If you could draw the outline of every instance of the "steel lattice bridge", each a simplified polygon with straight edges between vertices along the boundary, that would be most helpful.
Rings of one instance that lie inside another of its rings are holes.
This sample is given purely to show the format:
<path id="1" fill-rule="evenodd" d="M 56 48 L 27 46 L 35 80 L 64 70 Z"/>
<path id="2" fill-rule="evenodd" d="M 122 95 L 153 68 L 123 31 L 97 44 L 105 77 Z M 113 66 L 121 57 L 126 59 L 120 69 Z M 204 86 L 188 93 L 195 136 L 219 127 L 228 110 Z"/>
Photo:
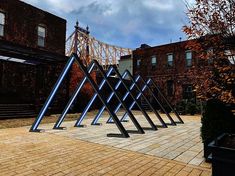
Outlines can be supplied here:
<path id="1" fill-rule="evenodd" d="M 125 48 L 108 44 L 98 40 L 94 37 L 90 35 L 89 29 L 87 26 L 86 29 L 79 27 L 78 22 L 77 22 L 75 27 L 75 31 L 70 35 L 66 41 L 66 56 L 70 56 L 72 53 L 76 53 L 86 66 L 90 64 L 92 59 L 93 59 L 97 60 L 100 65 L 105 69 L 107 69 L 110 65 L 118 67 L 119 61 L 121 56 L 128 55 L 132 54 L 132 50 L 128 48 Z"/>

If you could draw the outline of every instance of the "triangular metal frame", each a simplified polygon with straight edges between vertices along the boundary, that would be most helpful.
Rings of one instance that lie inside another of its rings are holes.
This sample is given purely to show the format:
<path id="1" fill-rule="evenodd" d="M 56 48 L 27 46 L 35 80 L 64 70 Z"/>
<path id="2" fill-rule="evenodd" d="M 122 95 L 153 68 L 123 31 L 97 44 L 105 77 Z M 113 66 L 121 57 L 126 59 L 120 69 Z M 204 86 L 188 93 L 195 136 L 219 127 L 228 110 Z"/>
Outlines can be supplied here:
<path id="1" fill-rule="evenodd" d="M 159 88 L 152 79 L 153 78 L 149 78 L 146 83 L 145 80 L 139 75 L 136 77 L 142 79 L 140 80 L 144 83 L 143 90 L 144 88 L 143 92 L 147 87 L 149 89 L 152 96 L 159 105 L 160 107 L 164 112 L 167 116 L 171 122 L 170 126 L 171 125 L 174 125 L 182 123 L 182 124 L 184 123 L 182 119 L 179 115 L 177 111 L 172 107 L 170 103 L 160 90 Z M 175 115 L 179 121 L 175 121 L 165 109 L 162 105 L 162 102 L 160 102 L 153 92 L 149 84 L 151 84 L 151 83 L 158 92 L 170 108 Z M 126 114 L 122 117 L 121 121 L 125 122 L 127 119 L 126 120 L 127 115 Z M 109 118 L 109 122 L 110 121 L 113 119 Z M 135 104 L 135 102 L 133 102 L 133 106 Z M 131 109 L 132 107 L 132 106 L 130 107 Z M 131 74 L 130 75 L 131 77 Z M 172 123 L 173 122 L 175 123 Z"/>
<path id="2" fill-rule="evenodd" d="M 158 99 L 156 99 L 157 102 L 166 115 L 170 121 L 171 123 L 166 124 L 160 115 L 153 107 L 147 98 L 144 94 L 144 91 L 141 90 L 137 83 L 138 83 L 138 82 L 140 78 L 143 82 L 144 81 L 143 78 L 139 75 L 137 76 L 135 80 L 134 79 L 130 72 L 127 70 L 125 71 L 127 76 L 131 79 L 132 85 L 135 84 L 133 85 L 137 88 L 138 92 L 137 97 L 136 95 L 137 99 L 137 100 L 142 96 L 149 107 L 154 113 L 158 119 L 162 124 L 163 127 L 167 127 L 167 125 L 176 125 L 176 124 L 172 118 L 167 112 L 162 105 Z M 135 104 L 134 100 L 129 108 L 132 109 L 132 108 Z M 126 116 L 126 114 L 125 114 L 121 120 L 122 122 Z M 146 85 L 148 89 L 149 88 L 147 84 L 144 82 L 144 85 Z M 110 117 L 108 122 L 112 121 Z M 151 92 L 154 97 L 156 95 L 153 95 L 153 92 Z"/>
<path id="3" fill-rule="evenodd" d="M 138 122 L 130 110 L 128 110 L 125 104 L 120 98 L 113 87 L 112 86 L 109 82 L 108 80 L 108 76 L 110 75 L 113 70 L 113 68 L 112 67 L 107 70 L 106 75 L 102 67 L 97 62 L 96 65 L 98 67 L 98 71 L 100 71 L 102 76 L 103 76 L 103 79 L 100 84 L 98 88 L 99 91 L 101 91 L 104 84 L 107 83 L 110 88 L 112 91 L 112 95 L 115 95 L 126 111 L 130 117 L 138 131 L 136 132 L 143 134 L 144 132 L 142 128 L 139 124 Z M 98 94 L 96 93 L 95 93 L 92 98 L 89 102 L 88 104 L 79 118 L 76 122 L 75 125 L 75 127 L 84 126 L 80 124 L 83 120 L 90 107 L 92 106 L 92 104 L 96 98 Z M 109 97 L 106 101 L 107 104 L 109 99 Z M 96 62 L 95 60 L 94 62 Z"/>
<path id="4" fill-rule="evenodd" d="M 60 126 L 74 101 L 86 81 L 90 83 L 95 92 L 95 94 L 88 104 L 83 113 L 77 121 L 75 126 L 81 126 L 81 122 L 84 118 L 91 105 L 98 96 L 103 104 L 103 106 L 100 111 L 96 116 L 92 123 L 94 126 L 97 122 L 101 115 L 104 109 L 108 109 L 107 110 L 110 116 L 109 121 L 113 120 L 119 130 L 122 134 L 108 134 L 108 136 L 123 137 L 129 137 L 128 131 L 124 127 L 121 122 L 125 120 L 128 114 L 133 123 L 137 129 L 138 133 L 142 134 L 144 133 L 143 129 L 138 122 L 134 116 L 131 111 L 132 108 L 136 103 L 139 108 L 148 122 L 151 126 L 154 131 L 158 128 L 154 124 L 149 116 L 139 103 L 138 100 L 141 95 L 143 96 L 148 105 L 159 119 L 164 127 L 168 127 L 156 110 L 152 106 L 148 99 L 147 99 L 143 93 L 147 87 L 150 91 L 151 95 L 160 106 L 160 107 L 165 113 L 171 122 L 171 125 L 176 125 L 176 123 L 184 123 L 180 117 L 177 111 L 172 107 L 170 103 L 163 94 L 158 87 L 150 77 L 147 82 L 139 75 L 135 80 L 128 70 L 121 76 L 117 69 L 115 67 L 111 66 L 106 73 L 96 60 L 93 60 L 87 68 L 84 66 L 82 61 L 78 58 L 77 54 L 72 54 L 66 64 L 51 92 L 41 110 L 30 129 L 30 132 L 38 132 L 42 131 L 38 128 L 43 118 L 58 90 L 69 70 L 72 64 L 76 61 L 84 74 L 85 75 L 76 88 L 65 108 L 54 126 L 54 129 L 64 129 Z M 179 121 L 174 121 L 168 112 L 167 113 L 161 103 L 155 95 L 149 85 L 151 83 L 158 92 L 165 102 L 168 105 Z M 94 68 L 95 66 L 101 74 L 103 78 L 102 83 L 98 86 L 92 78 L 90 74 Z M 112 91 L 108 98 L 105 98 L 100 92 L 105 82 Z M 108 79 L 113 70 L 117 76 L 119 80 L 115 87 L 111 85 Z M 115 110 L 113 111 L 108 103 L 114 95 L 118 99 L 119 103 Z M 116 91 L 121 84 L 123 84 L 127 91 L 125 95 L 121 98 Z M 126 110 L 126 111 L 120 121 L 116 114 L 121 106 Z M 132 84 L 130 88 L 125 84 L 124 79 L 127 75 L 131 78 Z M 124 101 L 129 95 L 133 98 L 133 103 L 128 107 Z M 138 95 L 136 96 L 133 95 L 132 90 L 135 86 L 138 90 Z M 140 78 L 144 85 L 141 90 L 137 84 Z"/>
<path id="5" fill-rule="evenodd" d="M 85 67 L 82 62 L 78 57 L 77 54 L 72 54 L 65 66 L 57 81 L 52 90 L 49 96 L 41 110 L 38 116 L 35 120 L 31 128 L 30 127 L 30 132 L 39 132 L 41 131 L 38 127 L 43 118 L 44 117 L 47 110 L 59 88 L 66 75 L 67 74 L 69 69 L 74 62 L 74 61 L 78 61 L 77 62 L 80 67 L 82 71 L 85 75 L 87 80 L 88 80 L 100 99 L 101 101 L 105 106 L 110 115 L 113 119 L 121 134 L 108 134 L 108 136 L 117 137 L 129 137 L 129 135 L 128 133 L 121 123 L 116 115 L 111 109 L 104 99 L 105 99 L 100 93 L 97 86 Z M 97 61 L 93 60 L 90 64 L 90 68 L 94 67 L 96 65 L 99 69 L 100 67 L 100 66 Z"/>
<path id="6" fill-rule="evenodd" d="M 37 117 L 33 123 L 30 129 L 30 132 L 39 132 L 41 131 L 38 127 L 42 120 L 45 115 L 45 114 L 48 109 L 48 108 L 56 94 L 61 84 L 68 72 L 70 68 L 76 59 L 75 55 L 71 55 L 65 66 L 57 80 L 57 81 L 54 86 L 42 108 Z"/>
<path id="7" fill-rule="evenodd" d="M 115 67 L 111 66 L 112 69 L 113 67 L 114 72 L 116 75 L 116 76 L 119 80 L 115 87 L 116 91 L 121 83 L 125 88 L 127 91 L 126 95 L 121 99 L 124 101 L 126 100 L 124 99 L 126 99 L 129 94 L 133 100 L 137 105 L 140 110 L 150 125 L 152 130 L 157 130 L 157 127 L 156 126 L 147 113 L 141 106 L 132 93 L 130 89 L 123 80 L 123 77 L 125 77 L 126 73 L 125 73 L 121 76 L 117 69 Z M 93 120 L 92 124 L 96 124 L 96 120 L 99 118 L 103 111 L 104 111 L 105 107 L 103 106 L 98 113 L 94 120 Z M 109 102 L 113 96 L 112 92 L 108 98 Z M 121 107 L 121 105 L 119 102 L 119 106 Z M 132 110 L 130 109 L 128 108 L 128 110 Z M 115 110 L 114 113 L 116 113 Z M 164 124 L 164 121 L 163 122 Z"/>
<path id="8" fill-rule="evenodd" d="M 96 97 L 97 99 L 97 94 L 94 94 L 93 96 L 87 105 L 84 110 L 81 114 L 76 123 L 75 126 L 81 126 L 81 124 L 90 108 L 95 101 Z M 106 82 L 106 81 L 107 80 L 103 79 L 100 84 L 99 87 L 100 91 L 101 90 Z M 109 67 L 107 72 L 106 73 L 107 78 L 111 73 L 112 73 L 113 69 L 112 67 Z M 114 89 L 117 90 L 121 83 L 121 81 L 120 81 L 115 85 Z M 111 101 L 110 95 L 107 99 L 107 103 L 109 103 L 110 99 Z M 102 125 L 99 123 L 93 123 L 92 121 L 92 125 Z M 113 91 L 111 94 L 112 95 L 114 95 Z M 104 109 L 106 108 L 103 105 Z M 121 107 L 121 102 L 120 105 Z"/>
<path id="9" fill-rule="evenodd" d="M 157 88 L 156 89 L 163 99 L 170 108 L 175 115 L 179 121 L 175 121 L 175 123 L 179 123 L 184 124 L 184 122 L 180 116 L 179 115 L 177 111 L 173 108 L 171 104 L 167 99 L 162 92 L 156 84 L 152 79 L 153 78 L 149 78 L 149 82 L 155 87 L 153 88 Z M 149 86 L 147 85 L 151 91 L 151 92 L 154 97 L 154 99 L 158 100 L 157 99 L 157 98 L 154 94 Z M 143 81 L 146 86 L 146 83 L 142 77 L 142 79 Z"/>
<path id="10" fill-rule="evenodd" d="M 65 117 L 75 100 L 79 93 L 81 89 L 84 85 L 87 80 L 87 79 L 86 75 L 80 82 L 77 86 L 74 92 L 70 98 L 70 99 L 62 113 L 58 119 L 54 126 L 54 129 L 63 129 L 63 127 L 61 127 L 62 122 L 64 121 Z M 88 112 L 89 109 L 92 104 L 91 101 L 93 102 L 98 95 L 96 92 L 95 94 L 88 104 L 84 111 Z M 89 75 L 93 70 L 95 65 L 95 64 L 90 64 L 88 67 L 87 71 Z M 99 86 L 98 88 L 100 91 L 106 81 L 104 79 L 100 85 Z M 74 126 L 76 127 L 81 126 L 79 127 L 83 127 L 83 126 L 78 120 Z M 106 74 L 109 76 L 111 72 L 111 70 L 108 70 Z M 84 115 L 82 115 L 79 117 L 83 116 L 82 119 L 82 121 L 86 114 Z M 80 123 L 77 123 L 78 122 Z"/>

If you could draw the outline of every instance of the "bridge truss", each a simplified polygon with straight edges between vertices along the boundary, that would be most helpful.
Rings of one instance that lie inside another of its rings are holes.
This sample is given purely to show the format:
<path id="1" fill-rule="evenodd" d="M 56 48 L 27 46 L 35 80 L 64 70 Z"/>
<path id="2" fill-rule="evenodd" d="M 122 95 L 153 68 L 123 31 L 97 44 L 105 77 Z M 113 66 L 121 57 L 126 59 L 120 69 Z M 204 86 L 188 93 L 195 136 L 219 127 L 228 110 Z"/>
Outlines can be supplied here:
<path id="1" fill-rule="evenodd" d="M 79 27 L 79 23 L 77 22 L 75 27 L 75 31 L 70 35 L 66 41 L 66 55 L 69 56 L 73 53 L 75 53 L 80 57 L 83 62 L 84 65 L 88 66 L 91 62 L 93 59 L 97 60 L 100 65 L 105 69 L 107 69 L 109 65 L 112 65 L 118 67 L 120 58 L 121 56 L 128 55 L 132 54 L 132 50 L 128 48 L 124 48 L 108 44 L 100 41 L 90 35 L 89 29 L 87 26 L 86 29 Z"/>

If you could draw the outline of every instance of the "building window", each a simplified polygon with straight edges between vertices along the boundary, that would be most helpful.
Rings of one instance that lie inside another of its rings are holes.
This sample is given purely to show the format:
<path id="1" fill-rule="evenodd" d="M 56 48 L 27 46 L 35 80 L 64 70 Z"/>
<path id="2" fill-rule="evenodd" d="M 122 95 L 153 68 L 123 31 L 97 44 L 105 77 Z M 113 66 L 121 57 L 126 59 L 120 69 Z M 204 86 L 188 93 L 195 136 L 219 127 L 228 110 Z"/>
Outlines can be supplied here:
<path id="1" fill-rule="evenodd" d="M 45 45 L 46 30 L 46 28 L 42 26 L 38 26 L 38 46 L 44 47 Z"/>
<path id="2" fill-rule="evenodd" d="M 191 84 L 189 84 L 181 86 L 183 87 L 183 99 L 191 99 L 192 97 L 193 89 Z"/>
<path id="3" fill-rule="evenodd" d="M 152 56 L 151 59 L 152 68 L 155 68 L 157 64 L 157 60 L 156 56 Z"/>
<path id="4" fill-rule="evenodd" d="M 191 67 L 192 65 L 192 52 L 190 51 L 186 51 L 186 65 L 187 67 Z"/>
<path id="5" fill-rule="evenodd" d="M 5 20 L 5 14 L 1 12 L 0 13 L 0 36 L 4 36 Z"/>
<path id="6" fill-rule="evenodd" d="M 207 52 L 208 65 L 212 65 L 213 63 L 213 57 L 214 53 L 213 48 L 209 48 L 209 50 L 208 48 L 206 52 Z"/>
<path id="7" fill-rule="evenodd" d="M 167 54 L 167 66 L 169 67 L 173 67 L 173 54 Z"/>
<path id="8" fill-rule="evenodd" d="M 168 80 L 167 83 L 167 95 L 169 96 L 173 96 L 174 88 L 173 84 L 173 80 Z"/>
<path id="9" fill-rule="evenodd" d="M 137 68 L 139 68 L 141 64 L 141 59 L 137 59 Z"/>
<path id="10" fill-rule="evenodd" d="M 228 58 L 230 64 L 234 65 L 235 63 L 235 51 L 233 50 L 225 50 L 225 54 Z"/>

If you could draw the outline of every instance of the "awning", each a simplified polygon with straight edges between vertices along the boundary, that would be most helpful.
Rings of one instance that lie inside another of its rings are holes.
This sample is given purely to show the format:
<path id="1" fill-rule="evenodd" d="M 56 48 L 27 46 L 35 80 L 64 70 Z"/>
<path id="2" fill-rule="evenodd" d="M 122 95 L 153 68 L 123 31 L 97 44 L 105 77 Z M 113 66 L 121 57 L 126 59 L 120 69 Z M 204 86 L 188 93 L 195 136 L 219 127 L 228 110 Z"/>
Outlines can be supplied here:
<path id="1" fill-rule="evenodd" d="M 26 60 L 18 58 L 11 57 L 3 56 L 0 55 L 0 60 L 8 61 L 11 62 L 15 62 L 23 64 L 32 65 L 37 65 L 41 63 L 36 61 L 30 60 Z"/>

